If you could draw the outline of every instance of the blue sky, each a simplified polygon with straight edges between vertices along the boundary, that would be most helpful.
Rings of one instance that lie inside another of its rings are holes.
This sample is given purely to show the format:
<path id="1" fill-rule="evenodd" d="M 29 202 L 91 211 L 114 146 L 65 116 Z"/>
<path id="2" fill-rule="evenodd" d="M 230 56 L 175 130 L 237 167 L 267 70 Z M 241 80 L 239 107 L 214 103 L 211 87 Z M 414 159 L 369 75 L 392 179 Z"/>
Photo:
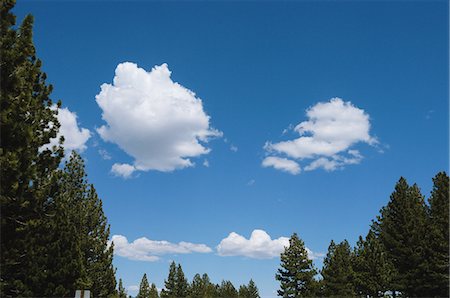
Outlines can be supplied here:
<path id="1" fill-rule="evenodd" d="M 432 177 L 439 171 L 448 169 L 449 134 L 448 127 L 448 3 L 444 1 L 362 1 L 206 2 L 202 1 L 174 2 L 116 1 L 112 2 L 20 1 L 14 11 L 20 21 L 29 12 L 35 16 L 34 40 L 49 81 L 54 85 L 53 99 L 62 99 L 68 125 L 77 117 L 76 130 L 66 130 L 75 148 L 82 148 L 90 181 L 95 184 L 111 226 L 111 234 L 126 237 L 119 255 L 114 256 L 118 275 L 133 294 L 132 286 L 138 285 L 144 272 L 161 289 L 171 259 L 181 263 L 189 280 L 196 273 L 208 272 L 213 282 L 229 279 L 237 286 L 254 278 L 263 297 L 273 297 L 278 285 L 274 277 L 278 264 L 277 249 L 293 232 L 297 232 L 314 255 L 318 268 L 322 263 L 319 253 L 326 253 L 330 240 L 341 241 L 347 238 L 353 246 L 359 236 L 367 233 L 371 221 L 388 201 L 396 181 L 403 175 L 410 182 L 417 182 L 426 196 L 430 193 Z M 274 241 L 269 241 L 263 232 L 255 232 L 254 242 L 244 241 L 232 232 L 248 239 L 253 230 L 264 230 Z M 317 169 L 307 168 L 320 158 L 325 162 Z M 118 64 L 123 65 L 117 81 L 112 84 Z M 101 86 L 108 83 L 111 92 L 102 94 Z M 113 164 L 128 166 L 114 173 Z M 263 166 L 267 157 L 273 157 L 271 165 Z M 257 248 L 257 239 L 265 241 L 262 249 Z M 133 241 L 143 237 L 149 239 L 131 245 Z M 313 142 L 307 151 L 303 141 Z M 332 147 L 323 149 L 322 140 Z M 303 130 L 294 128 L 303 121 Z M 103 107 L 95 98 L 103 97 Z M 127 170 L 130 177 L 121 177 Z"/>

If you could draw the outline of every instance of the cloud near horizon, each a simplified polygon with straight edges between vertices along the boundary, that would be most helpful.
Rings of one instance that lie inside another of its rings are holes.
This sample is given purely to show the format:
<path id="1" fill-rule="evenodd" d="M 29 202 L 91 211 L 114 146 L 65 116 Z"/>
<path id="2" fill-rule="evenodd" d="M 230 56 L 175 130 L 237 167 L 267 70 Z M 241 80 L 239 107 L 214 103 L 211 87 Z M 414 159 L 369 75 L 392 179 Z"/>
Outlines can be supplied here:
<path id="1" fill-rule="evenodd" d="M 126 169 L 123 164 L 118 164 L 111 169 L 114 174 L 129 178 L 133 171 L 146 171 L 153 170 L 168 172 L 178 169 L 194 166 L 194 162 L 190 159 L 211 152 L 205 145 L 211 138 L 223 136 L 221 132 L 210 126 L 210 117 L 204 112 L 202 100 L 196 96 L 194 92 L 173 81 L 167 64 L 156 66 L 149 72 L 133 63 L 125 62 L 117 66 L 112 84 L 102 84 L 100 93 L 96 96 L 96 100 L 102 111 L 102 119 L 107 123 L 96 130 L 104 141 L 117 144 L 121 149 L 134 158 L 133 164 L 129 164 Z"/>
<path id="2" fill-rule="evenodd" d="M 161 255 L 170 254 L 178 254 L 201 253 L 208 253 L 213 252 L 211 248 L 204 244 L 196 244 L 188 242 L 171 243 L 167 241 L 151 240 L 145 237 L 139 238 L 130 243 L 126 237 L 121 235 L 113 235 L 108 244 L 114 243 L 114 254 L 131 260 L 154 262 L 159 260 Z"/>
<path id="3" fill-rule="evenodd" d="M 264 230 L 256 229 L 251 233 L 249 240 L 233 231 L 227 237 L 222 240 L 216 248 L 219 255 L 222 256 L 241 256 L 258 259 L 269 259 L 277 257 L 284 251 L 285 247 L 289 247 L 289 237 L 280 237 L 276 239 L 272 239 Z M 309 248 L 306 248 L 309 258 L 312 259 L 322 258 L 324 254 L 312 252 Z"/>
<path id="4" fill-rule="evenodd" d="M 297 161 L 308 160 L 309 164 L 302 168 L 306 171 L 310 171 L 321 168 L 327 171 L 332 171 L 342 168 L 347 165 L 360 163 L 363 157 L 359 151 L 351 148 L 358 143 L 365 143 L 373 146 L 379 143 L 377 139 L 370 135 L 370 117 L 365 111 L 355 106 L 350 102 L 345 102 L 339 98 L 333 98 L 327 102 L 320 102 L 306 110 L 308 120 L 300 123 L 292 129 L 301 136 L 295 139 L 276 143 L 266 142 L 264 148 L 268 156 L 262 162 L 263 167 L 271 166 L 277 169 L 297 175 L 300 171 L 300 166 Z"/>

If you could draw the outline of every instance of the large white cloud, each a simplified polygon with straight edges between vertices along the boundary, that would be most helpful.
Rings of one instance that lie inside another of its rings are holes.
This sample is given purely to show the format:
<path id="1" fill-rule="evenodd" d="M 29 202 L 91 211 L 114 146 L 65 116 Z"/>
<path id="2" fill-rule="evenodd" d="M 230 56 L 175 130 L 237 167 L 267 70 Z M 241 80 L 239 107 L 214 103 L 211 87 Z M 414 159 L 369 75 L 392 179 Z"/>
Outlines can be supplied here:
<path id="1" fill-rule="evenodd" d="M 242 256 L 259 259 L 267 259 L 279 257 L 280 253 L 284 251 L 285 247 L 289 247 L 289 237 L 280 237 L 277 239 L 273 239 L 263 230 L 256 229 L 251 234 L 250 238 L 248 239 L 234 232 L 230 233 L 227 237 L 223 239 L 217 247 L 217 251 L 220 256 Z M 314 259 L 323 257 L 323 254 L 317 253 L 313 253 L 310 249 L 306 248 L 309 258 Z"/>
<path id="2" fill-rule="evenodd" d="M 59 145 L 59 140 L 61 136 L 64 136 L 64 141 L 63 146 L 65 150 L 66 155 L 70 154 L 71 150 L 76 150 L 82 152 L 87 148 L 86 143 L 91 136 L 91 134 L 89 130 L 85 128 L 79 128 L 77 120 L 77 116 L 75 112 L 71 112 L 68 108 L 59 108 L 57 116 L 58 122 L 60 123 L 60 127 L 56 138 L 51 139 L 49 144 L 44 145 L 41 149 L 51 148 L 51 147 Z M 57 107 L 53 105 L 52 109 L 57 109 Z"/>
<path id="3" fill-rule="evenodd" d="M 204 244 L 197 244 L 186 242 L 173 243 L 166 241 L 151 240 L 145 237 L 139 238 L 130 243 L 128 241 L 126 237 L 121 235 L 113 235 L 109 243 L 114 242 L 114 254 L 127 258 L 131 260 L 148 261 L 152 262 L 159 260 L 161 255 L 170 254 L 206 253 L 212 252 L 211 248 Z"/>
<path id="4" fill-rule="evenodd" d="M 350 102 L 345 102 L 339 98 L 332 98 L 330 101 L 317 103 L 306 111 L 307 121 L 302 122 L 292 129 L 301 136 L 295 139 L 276 143 L 266 142 L 264 148 L 269 155 L 282 155 L 290 158 L 290 161 L 297 160 L 309 160 L 310 163 L 304 168 L 307 171 L 319 168 L 323 168 L 328 171 L 332 171 L 341 168 L 346 165 L 359 163 L 362 159 L 362 155 L 356 150 L 349 148 L 358 143 L 366 143 L 370 145 L 376 145 L 378 140 L 370 135 L 370 119 L 368 114 L 363 110 L 355 106 Z M 285 171 L 287 167 L 282 167 L 277 163 L 272 162 L 271 166 Z M 268 165 L 266 158 L 262 163 Z M 290 171 L 293 174 L 299 173 Z M 287 165 L 287 160 L 283 162 Z"/>
<path id="5" fill-rule="evenodd" d="M 96 100 L 102 111 L 102 117 L 106 124 L 97 129 L 102 139 L 116 144 L 134 159 L 133 168 L 142 171 L 155 170 L 167 172 L 194 165 L 190 158 L 211 152 L 204 144 L 212 137 L 221 136 L 221 132 L 210 127 L 210 117 L 205 113 L 201 99 L 196 97 L 195 93 L 172 80 L 167 64 L 156 66 L 149 72 L 132 63 L 126 62 L 118 65 L 116 69 L 113 84 L 102 84 L 100 93 L 96 96 Z"/>

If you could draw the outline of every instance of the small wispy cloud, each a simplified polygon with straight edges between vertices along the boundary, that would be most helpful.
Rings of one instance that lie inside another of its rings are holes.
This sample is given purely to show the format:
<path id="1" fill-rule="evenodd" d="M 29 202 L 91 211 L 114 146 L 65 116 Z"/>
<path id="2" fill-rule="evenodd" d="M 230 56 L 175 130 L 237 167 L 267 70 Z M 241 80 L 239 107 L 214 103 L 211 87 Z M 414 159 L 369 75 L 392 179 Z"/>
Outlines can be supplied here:
<path id="1" fill-rule="evenodd" d="M 99 149 L 98 152 L 102 159 L 105 160 L 111 160 L 112 157 L 111 156 L 107 150 L 103 149 Z"/>

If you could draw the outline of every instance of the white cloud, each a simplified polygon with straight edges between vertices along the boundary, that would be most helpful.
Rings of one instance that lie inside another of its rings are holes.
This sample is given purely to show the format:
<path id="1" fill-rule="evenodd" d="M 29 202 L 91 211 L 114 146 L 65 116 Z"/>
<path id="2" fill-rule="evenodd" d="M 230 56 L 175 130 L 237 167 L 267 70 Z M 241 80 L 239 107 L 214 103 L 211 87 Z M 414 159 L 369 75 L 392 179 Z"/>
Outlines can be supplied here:
<path id="1" fill-rule="evenodd" d="M 106 160 L 110 160 L 112 158 L 108 151 L 104 149 L 99 149 L 98 152 L 102 159 Z"/>
<path id="2" fill-rule="evenodd" d="M 361 154 L 360 154 L 358 150 L 348 150 L 347 152 L 350 157 L 346 157 L 341 155 L 335 155 L 330 158 L 322 157 L 319 158 L 310 163 L 309 165 L 304 168 L 305 171 L 309 171 L 314 170 L 318 168 L 322 168 L 327 171 L 333 171 L 337 169 L 343 168 L 343 166 L 351 164 L 359 164 L 363 158 Z"/>
<path id="3" fill-rule="evenodd" d="M 197 244 L 186 242 L 173 243 L 166 241 L 151 240 L 145 237 L 139 238 L 130 243 L 128 241 L 126 237 L 121 235 L 113 235 L 109 243 L 114 242 L 114 254 L 133 260 L 153 262 L 159 260 L 161 255 L 170 254 L 206 253 L 212 252 L 211 248 L 210 248 L 204 244 Z"/>
<path id="4" fill-rule="evenodd" d="M 56 138 L 50 140 L 50 143 L 43 146 L 42 149 L 50 148 L 59 144 L 59 138 L 64 135 L 64 141 L 63 146 L 65 150 L 65 154 L 68 155 L 72 150 L 76 150 L 82 152 L 87 148 L 86 143 L 91 136 L 91 134 L 89 130 L 85 128 L 79 128 L 77 121 L 77 116 L 75 112 L 71 112 L 68 108 L 59 108 L 57 116 L 58 122 L 60 123 L 60 127 Z M 57 109 L 56 105 L 52 107 L 53 110 Z"/>
<path id="5" fill-rule="evenodd" d="M 283 252 L 285 247 L 289 247 L 289 237 L 282 237 L 272 240 L 270 236 L 263 230 L 255 229 L 251 234 L 250 238 L 248 239 L 234 232 L 230 233 L 229 236 L 222 240 L 217 247 L 217 251 L 220 256 L 242 256 L 259 259 L 268 259 L 278 257 Z M 322 258 L 325 255 L 321 253 L 315 253 L 306 247 L 307 252 L 310 259 Z"/>
<path id="6" fill-rule="evenodd" d="M 238 151 L 238 147 L 234 145 L 231 145 L 230 148 L 231 151 L 236 152 Z"/>
<path id="7" fill-rule="evenodd" d="M 118 65 L 116 69 L 113 84 L 102 84 L 100 93 L 96 96 L 96 100 L 102 111 L 102 119 L 107 123 L 97 130 L 103 140 L 117 144 L 121 149 L 134 158 L 133 167 L 137 170 L 143 171 L 154 170 L 167 172 L 195 165 L 190 158 L 209 153 L 210 149 L 204 146 L 210 138 L 221 136 L 221 132 L 210 127 L 210 118 L 203 109 L 202 100 L 196 96 L 194 92 L 173 81 L 167 65 L 155 66 L 149 73 L 133 63 L 126 62 Z"/>
<path id="8" fill-rule="evenodd" d="M 293 130 L 301 136 L 293 140 L 284 141 L 276 143 L 266 142 L 264 148 L 268 154 L 275 155 L 284 155 L 292 159 L 300 160 L 309 159 L 313 161 L 304 170 L 313 170 L 319 168 L 324 168 L 325 170 L 332 171 L 349 164 L 356 164 L 361 161 L 362 156 L 358 151 L 349 148 L 358 143 L 366 143 L 370 145 L 376 145 L 378 140 L 370 135 L 370 122 L 369 115 L 363 110 L 355 106 L 350 102 L 345 102 L 339 98 L 333 98 L 328 102 L 321 102 L 309 108 L 306 112 L 308 120 L 298 124 Z M 269 159 L 275 168 L 276 160 Z M 287 171 L 285 167 L 279 166 L 278 169 Z M 263 161 L 263 166 L 266 161 L 270 156 Z M 297 172 L 290 172 L 294 174 Z"/>
<path id="9" fill-rule="evenodd" d="M 290 173 L 294 175 L 298 174 L 301 170 L 299 165 L 298 163 L 294 161 L 289 159 L 272 156 L 269 156 L 264 159 L 262 163 L 263 168 L 264 167 L 273 167 L 276 169 Z"/>
<path id="10" fill-rule="evenodd" d="M 139 286 L 137 285 L 131 285 L 127 287 L 128 291 L 133 292 L 138 292 L 139 290 Z"/>
<path id="11" fill-rule="evenodd" d="M 284 250 L 284 247 L 289 246 L 289 238 L 285 237 L 281 237 L 277 239 L 272 240 L 270 236 L 265 231 L 256 229 L 252 232 L 250 238 L 248 239 L 234 232 L 231 233 L 224 239 L 220 243 L 217 247 L 218 254 L 222 256 L 242 256 L 260 259 L 267 259 L 277 257 L 279 257 L 280 253 Z"/>
<path id="12" fill-rule="evenodd" d="M 112 166 L 111 170 L 111 174 L 112 173 L 116 176 L 122 177 L 125 178 L 130 178 L 134 171 L 136 170 L 134 166 L 128 164 L 124 164 L 116 163 Z"/>

